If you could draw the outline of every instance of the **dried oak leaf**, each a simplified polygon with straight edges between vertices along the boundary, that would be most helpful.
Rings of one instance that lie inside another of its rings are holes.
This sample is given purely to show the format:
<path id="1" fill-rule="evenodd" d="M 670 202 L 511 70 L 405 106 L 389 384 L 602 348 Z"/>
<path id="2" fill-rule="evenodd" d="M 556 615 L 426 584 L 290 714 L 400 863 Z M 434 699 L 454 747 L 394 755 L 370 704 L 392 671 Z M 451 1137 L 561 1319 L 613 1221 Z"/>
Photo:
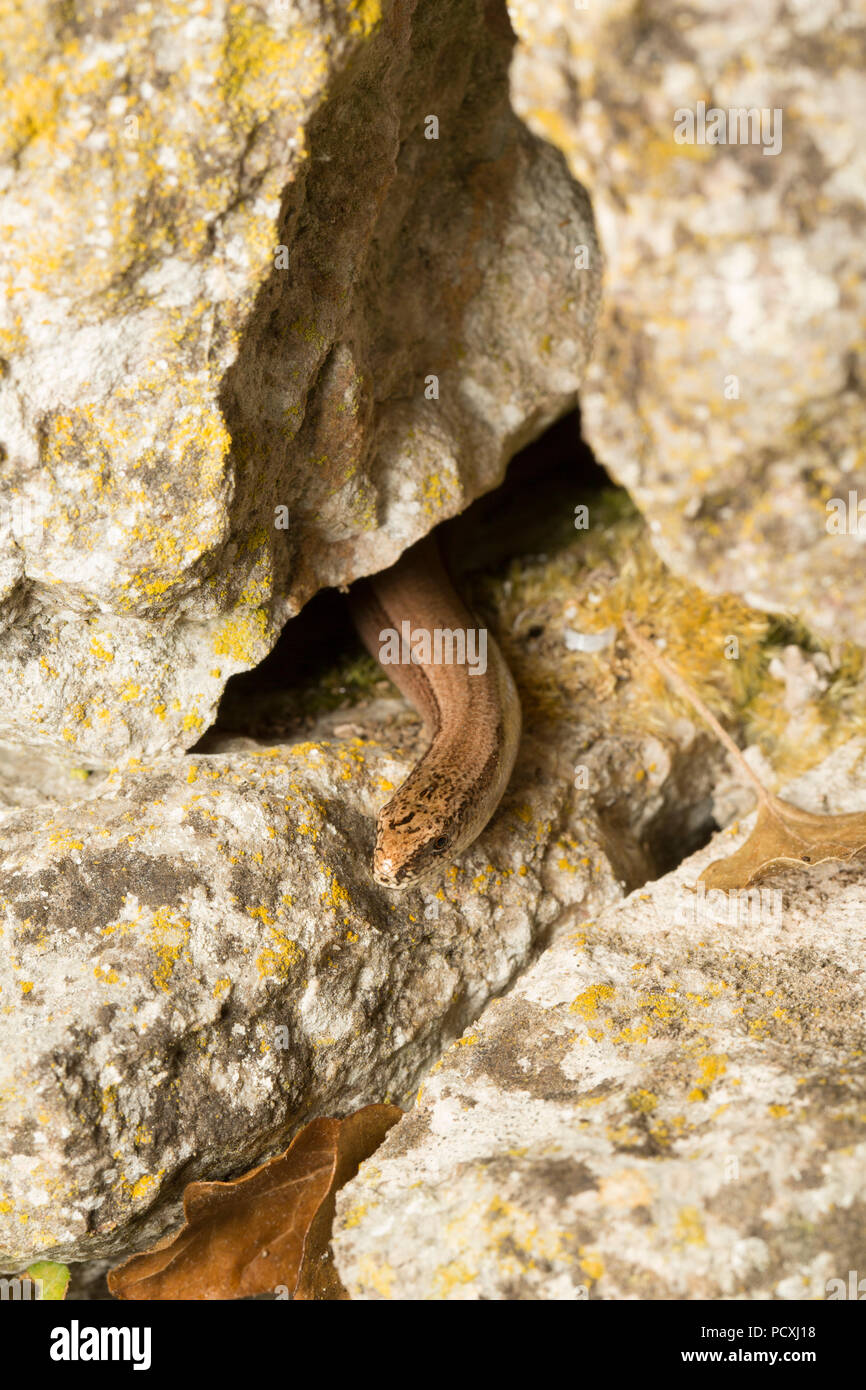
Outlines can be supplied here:
<path id="1" fill-rule="evenodd" d="M 291 1299 L 348 1298 L 330 1261 L 329 1244 L 337 1190 L 354 1176 L 361 1162 L 379 1146 L 388 1130 L 403 1114 L 393 1105 L 370 1105 L 343 1119 L 317 1118 L 301 1130 L 284 1153 L 230 1182 L 198 1182 L 187 1185 L 184 1195 L 185 1226 L 149 1251 L 132 1257 L 107 1275 L 110 1292 L 125 1300 L 188 1300 L 233 1299 L 286 1289 Z"/>
<path id="2" fill-rule="evenodd" d="M 702 872 L 699 879 L 711 889 L 731 890 L 750 888 L 775 869 L 793 864 L 814 866 L 825 861 L 851 859 L 866 848 L 866 812 L 827 815 L 807 812 L 763 790 L 753 831 L 741 848 L 726 858 L 714 861 Z"/>

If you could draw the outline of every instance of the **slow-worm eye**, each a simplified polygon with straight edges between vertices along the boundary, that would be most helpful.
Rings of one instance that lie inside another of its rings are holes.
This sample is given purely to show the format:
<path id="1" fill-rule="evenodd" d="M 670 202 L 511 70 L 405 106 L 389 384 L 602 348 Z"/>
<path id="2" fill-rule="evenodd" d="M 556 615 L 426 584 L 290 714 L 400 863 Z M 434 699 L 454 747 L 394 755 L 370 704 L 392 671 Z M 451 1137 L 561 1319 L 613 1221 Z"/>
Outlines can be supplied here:
<path id="1" fill-rule="evenodd" d="M 442 835 L 435 840 L 433 847 L 436 852 L 443 852 L 448 847 L 449 839 L 447 835 Z"/>

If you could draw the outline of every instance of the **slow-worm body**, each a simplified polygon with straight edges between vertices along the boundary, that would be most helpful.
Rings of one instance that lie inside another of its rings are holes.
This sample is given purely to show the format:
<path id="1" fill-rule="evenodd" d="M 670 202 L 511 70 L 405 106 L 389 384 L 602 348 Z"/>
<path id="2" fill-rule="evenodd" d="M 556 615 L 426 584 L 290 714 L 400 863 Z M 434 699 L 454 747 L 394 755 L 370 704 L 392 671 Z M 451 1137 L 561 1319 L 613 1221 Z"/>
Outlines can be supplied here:
<path id="1" fill-rule="evenodd" d="M 362 640 L 390 678 L 423 717 L 430 742 L 425 753 L 379 815 L 372 873 L 377 882 L 395 890 L 422 881 L 472 843 L 486 826 L 502 796 L 512 772 L 520 736 L 521 710 L 513 678 L 493 637 L 478 626 L 451 584 L 435 542 L 430 536 L 408 550 L 392 568 L 353 585 L 350 600 L 352 614 Z M 393 634 L 412 634 L 412 643 L 402 642 L 403 659 L 394 663 L 385 654 L 389 640 L 394 651 Z M 456 652 L 479 651 L 478 634 L 483 633 L 486 662 L 447 659 Z"/>

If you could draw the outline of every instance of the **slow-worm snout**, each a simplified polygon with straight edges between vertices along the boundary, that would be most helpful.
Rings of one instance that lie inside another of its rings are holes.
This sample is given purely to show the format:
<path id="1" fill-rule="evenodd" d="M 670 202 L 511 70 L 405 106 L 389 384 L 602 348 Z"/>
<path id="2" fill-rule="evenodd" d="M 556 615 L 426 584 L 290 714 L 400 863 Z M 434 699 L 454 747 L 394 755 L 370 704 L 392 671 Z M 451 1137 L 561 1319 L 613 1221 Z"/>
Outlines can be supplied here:
<path id="1" fill-rule="evenodd" d="M 434 539 L 429 537 L 409 549 L 391 569 L 354 584 L 350 598 L 351 612 L 364 644 L 422 716 L 431 743 L 406 780 L 379 813 L 373 867 L 375 881 L 390 888 L 404 888 L 426 878 L 472 843 L 488 823 L 510 779 L 520 737 L 521 709 L 513 678 L 491 633 L 479 627 L 451 584 Z"/>

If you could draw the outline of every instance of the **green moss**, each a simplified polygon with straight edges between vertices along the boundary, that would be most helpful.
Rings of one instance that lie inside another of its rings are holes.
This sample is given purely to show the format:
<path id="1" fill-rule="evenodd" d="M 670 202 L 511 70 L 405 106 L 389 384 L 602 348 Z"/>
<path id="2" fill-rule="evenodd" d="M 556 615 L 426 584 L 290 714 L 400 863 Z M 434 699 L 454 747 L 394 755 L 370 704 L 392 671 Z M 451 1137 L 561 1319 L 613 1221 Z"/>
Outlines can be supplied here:
<path id="1" fill-rule="evenodd" d="M 589 498 L 590 530 L 566 534 L 561 527 L 552 533 L 546 555 L 514 559 L 505 571 L 477 582 L 475 598 L 492 618 L 519 683 L 528 720 L 592 717 L 592 708 L 603 714 L 607 733 L 649 731 L 670 738 L 675 720 L 686 715 L 694 724 L 699 718 L 671 692 L 660 673 L 632 652 L 622 629 L 626 612 L 664 643 L 665 655 L 742 742 L 757 742 L 781 778 L 790 778 L 809 768 L 866 723 L 866 653 L 852 644 L 827 644 L 812 634 L 796 620 L 762 613 L 732 595 L 710 595 L 668 569 L 654 551 L 645 524 L 622 489 L 610 489 Z M 812 700 L 794 721 L 784 702 L 785 687 L 770 671 L 770 662 L 792 644 L 808 656 L 823 653 L 829 665 L 827 690 Z M 566 650 L 566 632 L 599 633 L 611 626 L 617 630 L 615 644 L 591 655 Z"/>
<path id="2" fill-rule="evenodd" d="M 382 693 L 390 686 L 383 676 L 380 666 L 367 653 L 358 655 L 348 655 L 321 673 L 316 683 L 287 692 L 287 697 L 294 706 L 298 714 L 313 716 L 356 703 Z"/>
<path id="3" fill-rule="evenodd" d="M 342 708 L 350 709 L 357 703 L 387 693 L 391 688 L 377 663 L 365 653 L 352 650 L 312 672 L 297 684 L 278 688 L 268 685 L 257 689 L 248 675 L 235 687 L 229 684 L 219 712 L 218 727 L 239 730 L 253 736 L 272 737 L 296 733 L 299 725 L 320 715 Z"/>

